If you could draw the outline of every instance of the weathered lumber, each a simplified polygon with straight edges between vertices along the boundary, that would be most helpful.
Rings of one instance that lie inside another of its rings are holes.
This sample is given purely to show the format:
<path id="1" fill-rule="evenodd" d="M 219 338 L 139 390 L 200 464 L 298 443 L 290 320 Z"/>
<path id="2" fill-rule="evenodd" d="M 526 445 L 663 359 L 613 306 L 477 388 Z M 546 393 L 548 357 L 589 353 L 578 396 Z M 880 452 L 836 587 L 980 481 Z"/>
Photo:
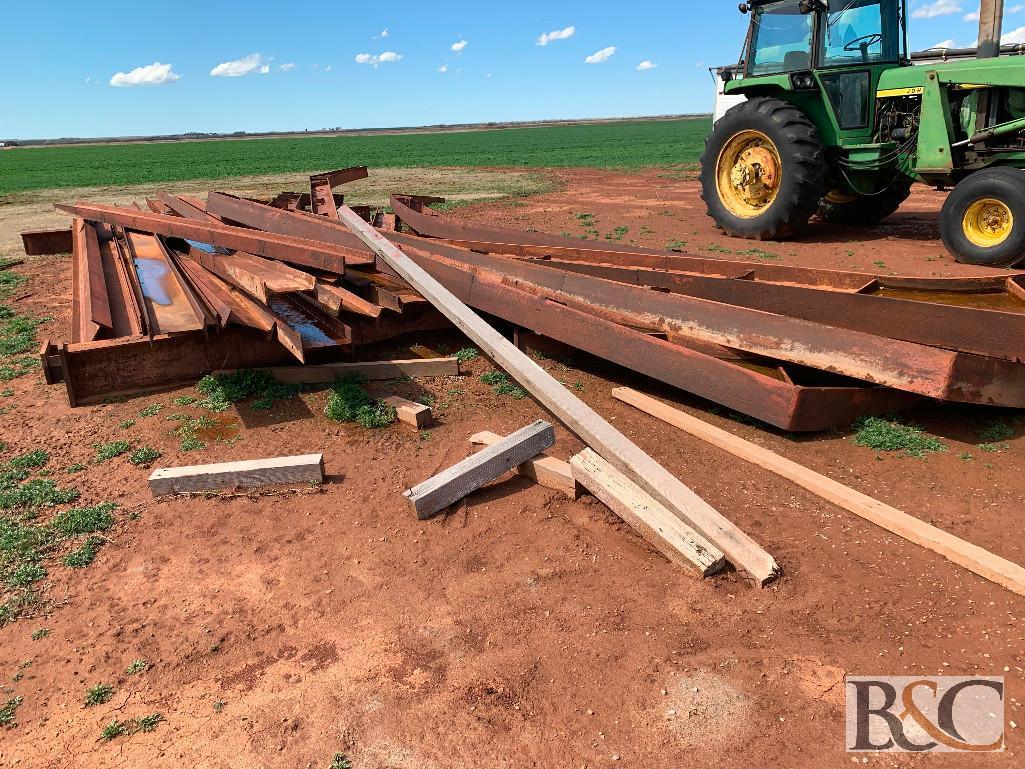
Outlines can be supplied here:
<path id="1" fill-rule="evenodd" d="M 443 286 L 384 237 L 343 205 L 339 210 L 339 218 L 382 258 L 384 262 L 467 335 L 501 367 L 584 442 L 726 553 L 735 566 L 748 572 L 759 586 L 778 577 L 779 568 L 774 559 L 750 537 L 722 515 L 612 426 L 471 310 Z M 331 224 L 320 224 L 327 232 L 333 229 Z"/>
<path id="2" fill-rule="evenodd" d="M 149 478 L 150 489 L 155 496 L 180 493 L 239 487 L 250 487 L 281 484 L 322 483 L 324 475 L 323 454 L 304 455 L 170 468 L 155 469 Z"/>
<path id="3" fill-rule="evenodd" d="M 347 247 L 231 226 L 214 221 L 202 222 L 178 216 L 167 216 L 111 206 L 85 203 L 72 205 L 55 204 L 55 209 L 92 221 L 121 226 L 168 237 L 174 237 L 245 252 L 264 257 L 339 273 L 343 272 L 346 265 L 373 265 L 373 256 L 363 249 Z"/>
<path id="4" fill-rule="evenodd" d="M 71 228 L 62 228 L 58 229 L 32 230 L 22 232 L 21 235 L 25 252 L 27 256 L 65 254 L 72 252 L 73 244 Z"/>
<path id="5" fill-rule="evenodd" d="M 513 472 L 528 478 L 545 487 L 562 492 L 571 499 L 577 499 L 581 492 L 581 486 L 573 476 L 569 463 L 543 453 L 528 460 L 513 468 Z M 501 441 L 505 437 L 490 431 L 482 431 L 470 436 L 469 442 L 473 445 L 481 445 L 490 446 Z"/>
<path id="6" fill-rule="evenodd" d="M 405 376 L 420 377 L 457 376 L 459 372 L 458 360 L 454 357 L 443 358 L 361 362 L 331 363 L 298 367 L 272 367 L 262 369 L 282 383 L 293 384 L 315 384 L 330 383 L 341 377 L 355 374 L 367 380 L 385 380 L 399 378 Z M 218 374 L 232 373 L 228 369 L 214 372 Z"/>
<path id="7" fill-rule="evenodd" d="M 908 514 L 855 490 L 771 451 L 718 428 L 648 396 L 628 388 L 615 388 L 612 392 L 614 397 L 734 455 L 790 480 L 817 495 L 907 540 L 939 554 L 961 566 L 1020 595 L 1025 595 L 1025 568 L 987 551 Z"/>
<path id="8" fill-rule="evenodd" d="M 398 420 L 419 430 L 430 424 L 433 418 L 433 413 L 430 406 L 405 399 L 398 396 L 388 396 L 380 400 L 395 408 Z"/>
<path id="9" fill-rule="evenodd" d="M 587 448 L 571 458 L 569 463 L 573 477 L 671 561 L 706 577 L 722 569 L 725 564 L 725 555 L 701 535 L 681 520 L 591 449 Z"/>
<path id="10" fill-rule="evenodd" d="M 508 436 L 499 442 L 489 446 L 404 492 L 404 496 L 409 500 L 419 519 L 425 519 L 496 479 L 510 470 L 554 445 L 555 439 L 553 426 L 541 419 Z"/>

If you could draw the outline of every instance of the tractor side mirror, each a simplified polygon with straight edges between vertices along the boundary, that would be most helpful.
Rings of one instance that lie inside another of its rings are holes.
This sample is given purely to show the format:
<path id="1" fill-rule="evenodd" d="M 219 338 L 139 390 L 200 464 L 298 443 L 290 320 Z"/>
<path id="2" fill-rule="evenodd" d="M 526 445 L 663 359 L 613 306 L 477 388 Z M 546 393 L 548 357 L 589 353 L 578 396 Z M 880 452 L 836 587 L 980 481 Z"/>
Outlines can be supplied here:
<path id="1" fill-rule="evenodd" d="M 747 3 L 740 3 L 738 7 L 739 12 L 745 15 L 749 13 L 750 9 Z"/>

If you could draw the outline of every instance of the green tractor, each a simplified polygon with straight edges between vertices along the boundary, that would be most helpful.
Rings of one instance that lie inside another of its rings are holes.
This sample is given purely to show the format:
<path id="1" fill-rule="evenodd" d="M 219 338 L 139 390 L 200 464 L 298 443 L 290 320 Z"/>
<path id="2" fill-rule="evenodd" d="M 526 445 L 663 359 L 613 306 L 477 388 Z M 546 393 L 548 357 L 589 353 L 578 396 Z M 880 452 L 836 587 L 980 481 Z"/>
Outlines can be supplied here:
<path id="1" fill-rule="evenodd" d="M 716 225 L 729 235 L 754 239 L 785 239 L 803 231 L 814 214 L 827 221 L 853 225 L 874 225 L 897 210 L 917 180 L 939 188 L 952 187 L 943 207 L 940 228 L 945 247 L 961 262 L 1006 267 L 1025 260 L 1025 56 L 999 56 L 1001 0 L 983 0 L 984 29 L 977 58 L 912 65 L 907 49 L 906 0 L 750 0 L 739 9 L 752 17 L 737 76 L 726 83 L 724 94 L 747 97 L 714 124 L 701 161 L 702 196 Z"/>

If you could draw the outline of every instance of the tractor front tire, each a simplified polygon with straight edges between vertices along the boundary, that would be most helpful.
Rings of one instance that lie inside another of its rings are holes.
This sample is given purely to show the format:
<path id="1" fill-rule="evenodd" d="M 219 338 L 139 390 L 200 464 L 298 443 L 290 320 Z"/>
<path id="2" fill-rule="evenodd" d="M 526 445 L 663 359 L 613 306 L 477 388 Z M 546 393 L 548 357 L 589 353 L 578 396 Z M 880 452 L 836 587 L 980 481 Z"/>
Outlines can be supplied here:
<path id="1" fill-rule="evenodd" d="M 803 112 L 782 100 L 770 97 L 756 97 L 733 107 L 716 123 L 707 139 L 701 162 L 702 199 L 717 227 L 728 235 L 759 240 L 788 238 L 806 228 L 824 193 L 824 182 L 827 169 L 824 149 L 816 128 Z"/>
<path id="2" fill-rule="evenodd" d="M 819 210 L 819 215 L 822 220 L 841 225 L 863 226 L 877 224 L 897 211 L 902 203 L 910 196 L 912 180 L 903 178 L 894 182 L 884 190 L 872 195 L 858 196 L 851 200 L 842 202 L 831 201 L 828 195 L 822 199 Z"/>
<path id="3" fill-rule="evenodd" d="M 996 167 L 976 171 L 957 184 L 949 194 L 941 210 L 940 233 L 944 244 L 959 263 L 1010 268 L 1025 259 L 1025 170 L 1013 168 Z"/>

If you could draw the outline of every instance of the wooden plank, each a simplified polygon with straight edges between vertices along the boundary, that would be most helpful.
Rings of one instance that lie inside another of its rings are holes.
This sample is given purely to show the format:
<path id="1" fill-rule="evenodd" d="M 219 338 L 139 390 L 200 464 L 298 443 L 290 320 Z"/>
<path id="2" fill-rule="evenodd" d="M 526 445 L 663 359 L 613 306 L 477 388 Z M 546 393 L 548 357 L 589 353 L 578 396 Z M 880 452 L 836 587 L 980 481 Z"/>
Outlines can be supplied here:
<path id="1" fill-rule="evenodd" d="M 382 311 L 381 307 L 339 286 L 325 284 L 319 278 L 316 283 L 315 300 L 328 311 L 337 316 L 343 311 L 353 312 L 368 317 L 375 318 L 379 317 Z"/>
<path id="2" fill-rule="evenodd" d="M 573 476 L 569 463 L 543 453 L 513 468 L 513 472 L 528 478 L 545 487 L 562 492 L 571 499 L 575 500 L 580 497 L 581 487 Z M 492 445 L 504 439 L 505 437 L 490 431 L 482 431 L 471 436 L 469 440 L 472 445 Z"/>
<path id="3" fill-rule="evenodd" d="M 410 502 L 419 519 L 426 519 L 496 479 L 513 468 L 554 445 L 555 438 L 553 426 L 541 419 L 510 435 L 501 441 L 489 446 L 406 491 L 404 495 Z"/>
<path id="4" fill-rule="evenodd" d="M 672 562 L 706 577 L 722 569 L 726 563 L 724 554 L 701 535 L 681 520 L 591 449 L 587 448 L 571 458 L 569 463 L 573 477 Z"/>
<path id="5" fill-rule="evenodd" d="M 367 380 L 384 380 L 400 378 L 405 376 L 418 377 L 459 376 L 459 361 L 454 357 L 444 358 L 362 362 L 331 363 L 298 367 L 272 367 L 262 369 L 282 383 L 293 384 L 319 384 L 330 383 L 341 377 L 355 374 Z M 227 369 L 215 372 L 217 374 L 225 374 L 233 372 Z"/>
<path id="6" fill-rule="evenodd" d="M 382 258 L 384 262 L 467 335 L 489 356 L 576 435 L 600 455 L 722 550 L 738 569 L 745 569 L 759 586 L 777 578 L 780 570 L 775 560 L 748 535 L 727 519 L 612 426 L 471 310 L 449 291 L 384 237 L 343 205 L 339 210 L 340 219 Z M 331 224 L 321 223 L 327 232 L 333 229 Z"/>
<path id="7" fill-rule="evenodd" d="M 939 554 L 961 566 L 1020 595 L 1025 595 L 1025 568 L 961 539 L 925 522 L 781 456 L 629 388 L 615 388 L 612 392 L 614 397 L 734 455 L 790 480 L 817 495 L 907 540 Z"/>
<path id="8" fill-rule="evenodd" d="M 323 483 L 324 475 L 323 454 L 304 455 L 170 468 L 155 469 L 149 478 L 150 489 L 155 496 L 180 493 L 240 487 L 251 487 L 281 484 Z"/>
<path id="9" fill-rule="evenodd" d="M 382 401 L 395 408 L 398 420 L 419 430 L 429 425 L 433 419 L 433 413 L 431 407 L 423 404 L 408 400 L 398 396 L 389 396 L 382 399 Z"/>

